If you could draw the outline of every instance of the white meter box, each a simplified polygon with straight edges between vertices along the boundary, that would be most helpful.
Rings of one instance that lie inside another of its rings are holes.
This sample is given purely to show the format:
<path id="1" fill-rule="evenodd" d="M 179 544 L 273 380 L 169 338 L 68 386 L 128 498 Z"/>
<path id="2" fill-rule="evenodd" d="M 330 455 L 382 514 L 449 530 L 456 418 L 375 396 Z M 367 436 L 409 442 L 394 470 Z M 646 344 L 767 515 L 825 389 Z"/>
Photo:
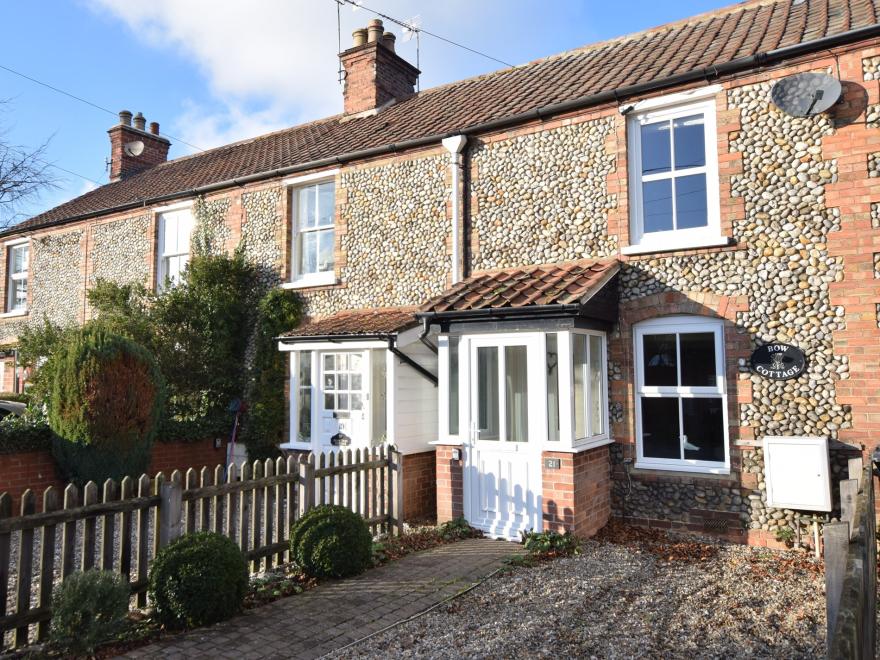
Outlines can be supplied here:
<path id="1" fill-rule="evenodd" d="M 831 491 L 828 440 L 823 437 L 795 436 L 769 436 L 764 438 L 765 479 L 767 490 L 767 506 L 775 508 L 783 508 L 818 511 L 831 511 Z"/>

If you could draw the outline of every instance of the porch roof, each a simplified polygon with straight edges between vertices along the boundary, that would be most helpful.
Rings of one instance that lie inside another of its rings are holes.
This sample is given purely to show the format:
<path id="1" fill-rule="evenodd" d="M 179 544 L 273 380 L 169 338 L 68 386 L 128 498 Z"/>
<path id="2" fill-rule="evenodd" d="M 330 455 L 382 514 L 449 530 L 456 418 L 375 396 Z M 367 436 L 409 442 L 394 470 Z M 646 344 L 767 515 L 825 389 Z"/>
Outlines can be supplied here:
<path id="1" fill-rule="evenodd" d="M 481 311 L 487 313 L 506 310 L 526 313 L 542 311 L 547 312 L 566 312 L 573 315 L 584 312 L 584 306 L 611 281 L 619 270 L 619 262 L 615 259 L 597 260 L 593 259 L 487 271 L 475 274 L 455 285 L 423 306 L 417 314 L 422 318 L 442 317 L 447 318 L 475 316 Z"/>
<path id="2" fill-rule="evenodd" d="M 290 343 L 298 341 L 314 341 L 321 338 L 346 338 L 359 339 L 391 336 L 418 324 L 414 314 L 418 308 L 412 307 L 395 307 L 393 308 L 372 308 L 342 311 L 332 315 L 313 319 L 308 319 L 301 325 L 278 338 L 283 342 Z"/>

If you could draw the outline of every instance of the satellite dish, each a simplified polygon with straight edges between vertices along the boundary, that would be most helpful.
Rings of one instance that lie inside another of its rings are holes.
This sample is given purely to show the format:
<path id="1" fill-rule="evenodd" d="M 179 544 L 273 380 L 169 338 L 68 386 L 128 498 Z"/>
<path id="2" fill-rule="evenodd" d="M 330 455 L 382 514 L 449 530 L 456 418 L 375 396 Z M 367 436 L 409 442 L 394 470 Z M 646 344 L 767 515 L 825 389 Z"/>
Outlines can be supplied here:
<path id="1" fill-rule="evenodd" d="M 782 111 L 792 116 L 799 117 L 813 116 L 829 109 L 836 103 L 841 94 L 841 82 L 833 77 L 823 73 L 800 73 L 779 80 L 773 87 L 771 91 L 772 102 Z"/>
<path id="2" fill-rule="evenodd" d="M 124 148 L 125 154 L 131 156 L 136 157 L 142 154 L 144 150 L 145 146 L 143 141 L 138 140 L 125 143 Z"/>

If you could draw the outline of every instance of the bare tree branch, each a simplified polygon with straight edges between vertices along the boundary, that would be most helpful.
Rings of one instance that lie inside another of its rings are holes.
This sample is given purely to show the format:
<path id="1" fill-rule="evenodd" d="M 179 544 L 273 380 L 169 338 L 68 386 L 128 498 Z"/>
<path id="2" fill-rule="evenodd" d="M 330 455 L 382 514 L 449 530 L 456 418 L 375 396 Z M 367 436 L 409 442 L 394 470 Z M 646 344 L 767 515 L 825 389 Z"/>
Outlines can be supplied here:
<path id="1" fill-rule="evenodd" d="M 58 179 L 53 173 L 52 165 L 45 158 L 49 142 L 48 140 L 34 149 L 10 144 L 6 139 L 5 132 L 0 132 L 0 229 L 8 228 L 23 217 L 20 210 L 22 204 L 33 199 L 43 192 L 58 187 Z M 8 101 L 0 99 L 0 109 Z"/>

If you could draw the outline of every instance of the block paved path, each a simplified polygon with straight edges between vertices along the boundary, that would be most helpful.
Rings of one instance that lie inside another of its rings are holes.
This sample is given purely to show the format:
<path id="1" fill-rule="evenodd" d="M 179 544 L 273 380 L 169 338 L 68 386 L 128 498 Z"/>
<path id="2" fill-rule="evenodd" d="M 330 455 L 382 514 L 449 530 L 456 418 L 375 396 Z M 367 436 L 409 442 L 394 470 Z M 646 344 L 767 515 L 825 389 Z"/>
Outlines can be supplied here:
<path id="1" fill-rule="evenodd" d="M 237 659 L 264 658 L 315 658 L 411 617 L 472 586 L 503 565 L 504 559 L 523 551 L 520 545 L 504 541 L 485 539 L 469 539 L 410 555 L 354 578 L 323 583 L 314 589 L 250 610 L 226 622 L 181 634 L 129 652 L 123 658 L 164 658 L 170 660 L 185 658 Z"/>

